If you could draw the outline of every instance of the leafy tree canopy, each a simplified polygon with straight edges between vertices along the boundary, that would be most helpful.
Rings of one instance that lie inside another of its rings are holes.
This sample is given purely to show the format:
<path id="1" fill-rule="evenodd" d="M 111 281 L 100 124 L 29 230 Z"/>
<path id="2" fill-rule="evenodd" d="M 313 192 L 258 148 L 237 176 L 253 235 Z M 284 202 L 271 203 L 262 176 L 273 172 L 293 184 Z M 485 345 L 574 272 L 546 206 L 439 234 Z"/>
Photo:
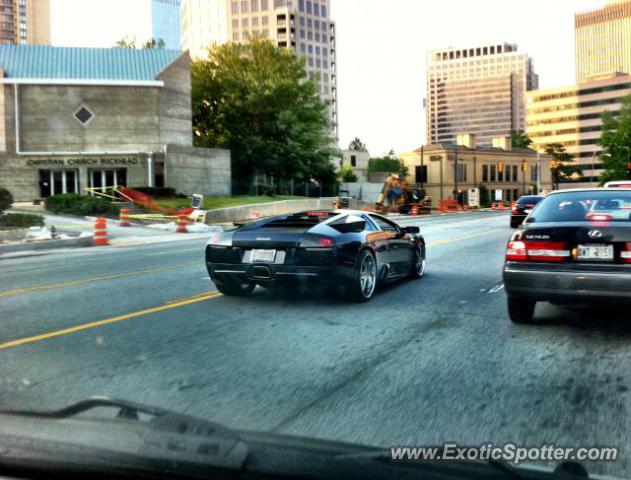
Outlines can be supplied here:
<path id="1" fill-rule="evenodd" d="M 233 43 L 211 46 L 206 59 L 194 61 L 192 65 L 192 98 L 194 141 L 196 146 L 226 148 L 231 150 L 233 177 L 236 189 L 244 188 L 255 174 L 265 174 L 281 179 L 335 181 L 336 175 L 331 159 L 342 154 L 332 146 L 326 104 L 320 99 L 315 81 L 307 78 L 303 59 L 298 58 L 288 50 L 278 48 L 267 40 L 255 39 L 246 45 Z"/>
<path id="2" fill-rule="evenodd" d="M 532 146 L 533 142 L 523 130 L 515 130 L 511 132 L 511 141 L 513 148 L 529 148 Z"/>
<path id="3" fill-rule="evenodd" d="M 349 143 L 349 150 L 358 151 L 367 151 L 366 145 L 358 138 L 360 137 L 355 137 L 355 139 Z"/>
<path id="4" fill-rule="evenodd" d="M 135 39 L 130 39 L 124 38 L 119 40 L 115 44 L 115 48 L 144 49 L 163 49 L 167 46 L 163 39 L 151 39 L 143 43 L 138 46 Z"/>
<path id="5" fill-rule="evenodd" d="M 603 182 L 629 179 L 629 173 L 628 166 L 631 162 L 631 95 L 626 97 L 622 101 L 622 106 L 619 114 L 616 118 L 608 112 L 603 115 L 603 129 L 600 141 L 599 143 L 602 147 L 601 159 L 605 170 L 599 179 Z"/>
<path id="6" fill-rule="evenodd" d="M 567 152 L 564 146 L 559 143 L 546 144 L 545 152 L 552 157 L 551 167 L 552 177 L 552 182 L 557 189 L 562 181 L 569 181 L 573 178 L 574 174 L 581 174 L 580 168 L 575 164 L 573 156 Z"/>

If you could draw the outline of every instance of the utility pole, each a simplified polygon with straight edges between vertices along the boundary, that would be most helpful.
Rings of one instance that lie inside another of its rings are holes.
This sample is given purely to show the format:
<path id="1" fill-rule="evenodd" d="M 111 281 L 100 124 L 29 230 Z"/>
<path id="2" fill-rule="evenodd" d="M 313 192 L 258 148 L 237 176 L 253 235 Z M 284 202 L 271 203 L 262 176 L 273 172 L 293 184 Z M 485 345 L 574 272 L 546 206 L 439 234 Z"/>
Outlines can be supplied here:
<path id="1" fill-rule="evenodd" d="M 421 190 L 424 186 L 424 146 L 421 146 L 421 179 L 420 184 Z"/>
<path id="2" fill-rule="evenodd" d="M 459 202 L 458 187 L 458 146 L 456 142 L 455 146 L 455 150 L 454 169 L 454 195 L 455 199 Z"/>
<path id="3" fill-rule="evenodd" d="M 536 194 L 539 195 L 541 192 L 541 168 L 540 157 L 540 153 L 541 152 L 537 151 L 537 159 L 536 163 L 537 167 L 537 190 Z"/>

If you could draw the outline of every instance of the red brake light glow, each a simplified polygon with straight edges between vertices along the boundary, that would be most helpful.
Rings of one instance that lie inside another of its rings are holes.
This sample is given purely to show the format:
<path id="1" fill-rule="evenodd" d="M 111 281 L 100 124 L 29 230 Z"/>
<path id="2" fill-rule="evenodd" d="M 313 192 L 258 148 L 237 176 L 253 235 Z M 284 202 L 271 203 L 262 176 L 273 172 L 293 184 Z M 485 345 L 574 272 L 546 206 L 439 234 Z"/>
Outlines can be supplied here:
<path id="1" fill-rule="evenodd" d="M 511 241 L 508 246 L 506 257 L 507 261 L 529 261 L 552 262 L 562 262 L 571 256 L 571 252 L 566 249 L 566 242 L 533 241 L 535 242 Z"/>
<path id="2" fill-rule="evenodd" d="M 307 216 L 308 215 L 310 217 L 324 217 L 329 216 L 329 213 L 327 212 L 308 212 Z"/>
<path id="3" fill-rule="evenodd" d="M 623 263 L 627 264 L 631 264 L 631 242 L 626 242 L 625 248 L 621 253 L 621 258 Z"/>
<path id="4" fill-rule="evenodd" d="M 605 222 L 614 220 L 612 216 L 607 214 L 601 214 L 591 213 L 586 216 L 587 220 L 592 221 L 601 221 Z"/>
<path id="5" fill-rule="evenodd" d="M 332 239 L 328 238 L 321 238 L 319 241 L 319 245 L 325 247 L 333 247 L 334 242 L 333 241 Z"/>

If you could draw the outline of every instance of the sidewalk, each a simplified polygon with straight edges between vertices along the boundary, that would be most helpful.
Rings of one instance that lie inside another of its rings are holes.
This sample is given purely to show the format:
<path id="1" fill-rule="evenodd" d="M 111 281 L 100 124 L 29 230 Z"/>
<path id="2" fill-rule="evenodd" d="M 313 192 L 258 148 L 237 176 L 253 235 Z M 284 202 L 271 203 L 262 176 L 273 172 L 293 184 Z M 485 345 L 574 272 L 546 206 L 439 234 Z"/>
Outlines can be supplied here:
<path id="1" fill-rule="evenodd" d="M 116 247 L 153 244 L 154 243 L 183 241 L 200 238 L 209 238 L 214 232 L 192 233 L 178 233 L 151 228 L 146 226 L 136 225 L 129 227 L 120 227 L 117 220 L 107 220 L 107 235 L 110 245 Z M 44 217 L 45 226 L 49 228 L 54 226 L 58 233 L 73 233 L 78 234 L 82 232 L 92 233 L 95 217 L 79 217 L 68 215 L 58 215 L 47 212 L 39 208 L 36 212 Z M 10 211 L 25 213 L 35 213 L 34 209 L 14 208 Z"/>

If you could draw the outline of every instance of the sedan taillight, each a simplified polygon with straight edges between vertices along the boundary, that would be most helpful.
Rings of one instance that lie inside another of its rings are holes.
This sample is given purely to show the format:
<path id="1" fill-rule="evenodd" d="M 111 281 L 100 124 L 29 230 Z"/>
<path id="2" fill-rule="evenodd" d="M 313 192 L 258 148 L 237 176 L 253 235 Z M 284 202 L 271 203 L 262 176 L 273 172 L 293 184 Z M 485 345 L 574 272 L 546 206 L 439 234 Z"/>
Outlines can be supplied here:
<path id="1" fill-rule="evenodd" d="M 625 247 L 621 253 L 621 258 L 623 263 L 630 264 L 631 264 L 631 242 L 626 242 Z"/>
<path id="2" fill-rule="evenodd" d="M 565 242 L 556 242 L 536 241 L 532 242 L 516 241 L 511 241 L 508 246 L 506 257 L 507 261 L 528 261 L 551 262 L 562 262 L 571 256 L 571 252 L 567 250 Z"/>

